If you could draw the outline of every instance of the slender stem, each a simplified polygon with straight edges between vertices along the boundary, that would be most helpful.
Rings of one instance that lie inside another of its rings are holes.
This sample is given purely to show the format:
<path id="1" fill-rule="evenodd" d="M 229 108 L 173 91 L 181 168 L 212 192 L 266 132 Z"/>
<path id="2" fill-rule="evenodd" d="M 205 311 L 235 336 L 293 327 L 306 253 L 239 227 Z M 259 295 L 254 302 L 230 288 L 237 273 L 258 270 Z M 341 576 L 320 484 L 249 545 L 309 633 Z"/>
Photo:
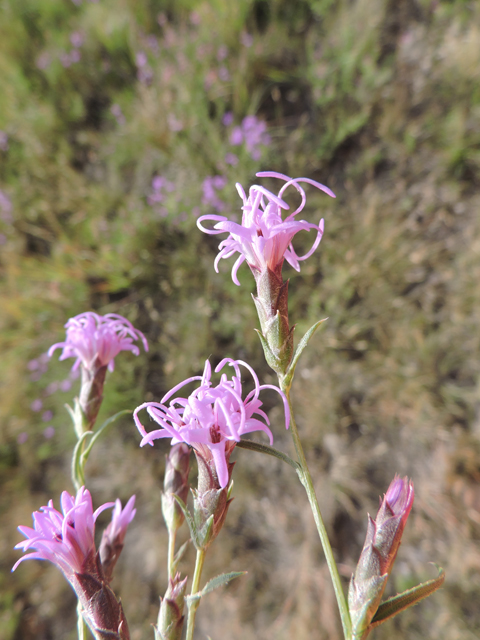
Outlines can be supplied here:
<path id="1" fill-rule="evenodd" d="M 168 574 L 170 578 L 174 579 L 174 566 L 175 550 L 175 546 L 177 530 L 176 529 L 170 530 L 169 528 L 168 532 L 169 536 L 168 541 Z"/>
<path id="2" fill-rule="evenodd" d="M 83 617 L 82 612 L 82 608 L 79 600 L 77 603 L 77 624 L 78 640 L 88 640 L 89 634 L 88 627 Z"/>
<path id="3" fill-rule="evenodd" d="M 195 568 L 194 573 L 191 590 L 191 596 L 199 592 L 200 580 L 205 558 L 206 551 L 203 549 L 198 549 L 197 552 Z M 194 627 L 195 623 L 196 612 L 200 603 L 200 599 L 196 599 L 190 603 L 188 611 L 188 620 L 187 625 L 186 640 L 193 640 Z"/>
<path id="4" fill-rule="evenodd" d="M 299 462 L 300 466 L 299 475 L 307 494 L 313 515 L 327 562 L 336 597 L 342 623 L 343 631 L 345 640 L 351 640 L 352 631 L 350 616 L 347 603 L 338 571 L 333 552 L 321 514 L 312 479 L 307 463 L 294 417 L 289 388 L 284 389 L 289 405 L 290 411 L 290 428 Z"/>

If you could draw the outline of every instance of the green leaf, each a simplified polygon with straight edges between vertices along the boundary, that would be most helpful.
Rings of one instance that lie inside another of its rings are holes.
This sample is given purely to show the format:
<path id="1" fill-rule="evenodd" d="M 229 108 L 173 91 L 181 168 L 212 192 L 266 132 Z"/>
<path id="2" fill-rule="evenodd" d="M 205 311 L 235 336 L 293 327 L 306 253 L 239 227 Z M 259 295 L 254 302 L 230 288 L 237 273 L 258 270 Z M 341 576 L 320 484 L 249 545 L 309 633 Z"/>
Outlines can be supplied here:
<path id="1" fill-rule="evenodd" d="M 199 600 L 204 596 L 218 588 L 226 585 L 233 580 L 241 576 L 246 575 L 247 571 L 243 571 L 239 572 L 231 572 L 226 574 L 222 574 L 208 581 L 201 591 L 197 593 L 190 595 L 185 598 L 187 601 L 189 607 L 192 602 Z"/>
<path id="2" fill-rule="evenodd" d="M 180 507 L 185 517 L 187 524 L 189 528 L 192 541 L 197 550 L 202 549 L 200 534 L 198 530 L 194 520 L 190 512 L 181 498 L 177 495 L 173 494 L 174 499 L 176 500 Z"/>
<path id="3" fill-rule="evenodd" d="M 257 333 L 260 339 L 264 352 L 265 358 L 267 363 L 277 374 L 281 374 L 282 370 L 281 363 L 278 357 L 274 354 L 269 345 L 267 341 L 261 332 L 256 329 L 254 329 Z"/>
<path id="4" fill-rule="evenodd" d="M 175 555 L 172 567 L 172 573 L 175 573 L 179 562 L 184 556 L 190 542 L 190 540 L 187 540 L 178 550 Z"/>
<path id="5" fill-rule="evenodd" d="M 445 578 L 445 573 L 443 569 L 439 567 L 439 576 L 436 578 L 421 584 L 391 598 L 381 604 L 380 605 L 371 622 L 369 628 L 371 629 L 381 624 L 387 620 L 393 617 L 402 611 L 416 604 L 423 599 L 430 595 L 443 585 Z"/>
<path id="6" fill-rule="evenodd" d="M 93 435 L 93 431 L 87 431 L 79 438 L 74 449 L 72 457 L 72 465 L 71 469 L 72 477 L 72 481 L 77 491 L 85 484 L 84 469 L 81 460 L 83 451 L 83 447 L 85 442 L 89 437 Z"/>
<path id="7" fill-rule="evenodd" d="M 212 513 L 209 517 L 204 524 L 201 529 L 198 533 L 199 543 L 199 547 L 196 549 L 206 549 L 212 537 L 213 526 L 214 520 L 214 516 Z"/>
<path id="8" fill-rule="evenodd" d="M 313 325 L 305 334 L 300 341 L 287 371 L 282 381 L 282 390 L 284 391 L 288 390 L 291 386 L 296 367 L 300 357 L 307 345 L 310 339 L 322 323 L 323 323 L 329 318 L 324 318 Z"/>
<path id="9" fill-rule="evenodd" d="M 262 444 L 246 439 L 239 441 L 236 446 L 245 449 L 255 451 L 273 456 L 285 462 L 295 469 L 298 473 L 299 464 L 292 459 L 286 454 L 268 445 Z"/>
<path id="10" fill-rule="evenodd" d="M 127 414 L 131 414 L 133 412 L 130 410 L 121 410 L 106 420 L 97 431 L 96 430 L 88 445 L 81 457 L 82 459 L 81 461 L 84 466 L 89 456 L 94 445 L 98 440 L 102 434 L 104 434 L 108 427 L 120 417 Z"/>

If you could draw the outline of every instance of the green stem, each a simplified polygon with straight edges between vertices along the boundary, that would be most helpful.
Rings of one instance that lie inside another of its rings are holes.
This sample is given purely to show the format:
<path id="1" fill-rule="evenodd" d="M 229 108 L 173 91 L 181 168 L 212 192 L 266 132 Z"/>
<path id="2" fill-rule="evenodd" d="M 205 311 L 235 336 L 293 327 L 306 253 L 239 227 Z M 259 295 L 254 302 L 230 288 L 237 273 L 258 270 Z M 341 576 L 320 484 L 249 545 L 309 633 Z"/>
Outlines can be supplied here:
<path id="1" fill-rule="evenodd" d="M 292 404 L 290 396 L 290 388 L 283 389 L 287 398 L 290 410 L 290 427 L 298 459 L 300 465 L 299 476 L 306 491 L 315 522 L 327 562 L 336 597 L 342 623 L 343 631 L 345 640 L 351 640 L 352 632 L 350 616 L 347 603 L 338 571 L 333 552 L 321 514 L 312 479 L 307 463 L 294 417 Z"/>
<path id="2" fill-rule="evenodd" d="M 194 573 L 191 590 L 191 596 L 199 592 L 200 580 L 205 558 L 206 551 L 203 549 L 198 549 L 197 552 L 195 568 Z M 186 640 L 193 640 L 194 629 L 196 613 L 201 600 L 199 598 L 192 601 L 189 606 L 187 627 Z"/>
<path id="3" fill-rule="evenodd" d="M 175 550 L 175 546 L 177 530 L 170 530 L 169 528 L 168 532 L 169 536 L 168 541 L 168 574 L 170 578 L 174 579 L 174 566 Z"/>
<path id="4" fill-rule="evenodd" d="M 78 640 L 88 640 L 89 636 L 89 632 L 88 627 L 83 617 L 82 612 L 82 608 L 79 600 L 77 603 L 77 624 Z"/>

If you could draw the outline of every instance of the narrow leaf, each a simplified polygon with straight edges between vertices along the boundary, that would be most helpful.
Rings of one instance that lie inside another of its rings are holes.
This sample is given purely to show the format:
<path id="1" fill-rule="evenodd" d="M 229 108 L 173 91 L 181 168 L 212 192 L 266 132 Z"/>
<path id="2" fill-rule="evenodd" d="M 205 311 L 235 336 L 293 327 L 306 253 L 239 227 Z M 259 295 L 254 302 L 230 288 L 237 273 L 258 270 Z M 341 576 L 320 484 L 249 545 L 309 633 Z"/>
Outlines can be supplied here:
<path id="1" fill-rule="evenodd" d="M 266 361 L 269 366 L 277 373 L 281 373 L 282 370 L 280 361 L 276 355 L 272 351 L 267 341 L 261 332 L 256 329 L 254 329 L 257 333 L 261 342 L 263 348 Z"/>
<path id="2" fill-rule="evenodd" d="M 209 517 L 204 524 L 201 529 L 198 533 L 199 547 L 196 549 L 205 549 L 210 541 L 212 537 L 213 526 L 214 520 L 214 516 L 212 513 Z"/>
<path id="3" fill-rule="evenodd" d="M 173 493 L 173 496 L 179 505 L 184 515 L 191 534 L 191 538 L 197 550 L 202 549 L 201 541 L 197 527 L 193 518 L 182 499 L 177 495 Z"/>
<path id="4" fill-rule="evenodd" d="M 89 443 L 82 456 L 82 460 L 83 464 L 85 464 L 89 456 L 94 445 L 110 425 L 114 422 L 120 417 L 127 414 L 131 414 L 133 412 L 130 410 L 121 410 L 114 415 L 107 419 L 101 426 L 94 434 Z"/>
<path id="5" fill-rule="evenodd" d="M 282 391 L 288 389 L 291 385 L 295 371 L 297 365 L 300 357 L 307 345 L 310 339 L 316 331 L 320 325 L 329 318 L 326 318 L 319 321 L 312 326 L 305 334 L 300 341 L 298 345 L 292 360 L 282 382 Z"/>
<path id="6" fill-rule="evenodd" d="M 220 587 L 224 586 L 236 578 L 244 575 L 248 572 L 243 571 L 241 572 L 231 572 L 227 574 L 222 574 L 214 578 L 207 582 L 203 589 L 199 592 L 190 595 L 185 598 L 189 607 L 192 603 L 197 601 L 209 593 Z"/>
<path id="7" fill-rule="evenodd" d="M 423 599 L 430 595 L 443 585 L 445 578 L 445 573 L 443 569 L 439 568 L 439 576 L 436 578 L 421 584 L 391 598 L 384 602 L 380 605 L 371 622 L 370 628 L 374 628 L 389 619 L 393 617 L 402 611 L 416 604 Z"/>
<path id="8" fill-rule="evenodd" d="M 93 435 L 93 431 L 87 431 L 79 438 L 74 449 L 72 457 L 72 465 L 71 469 L 72 477 L 72 481 L 77 491 L 79 490 L 82 485 L 84 485 L 84 473 L 83 466 L 81 462 L 83 445 L 88 438 Z"/>
<path id="9" fill-rule="evenodd" d="M 245 449 L 255 451 L 273 456 L 287 463 L 297 471 L 300 465 L 292 459 L 286 454 L 268 445 L 258 443 L 247 439 L 243 439 L 238 442 L 236 446 Z"/>
<path id="10" fill-rule="evenodd" d="M 188 539 L 178 550 L 175 555 L 172 568 L 172 573 L 175 573 L 179 562 L 184 556 L 190 542 Z"/>
<path id="11" fill-rule="evenodd" d="M 247 571 L 242 571 L 238 572 L 231 572 L 226 574 L 222 574 L 208 581 L 201 591 L 200 593 L 201 597 L 206 595 L 216 589 L 222 586 L 226 585 L 233 580 L 241 576 L 246 575 Z"/>

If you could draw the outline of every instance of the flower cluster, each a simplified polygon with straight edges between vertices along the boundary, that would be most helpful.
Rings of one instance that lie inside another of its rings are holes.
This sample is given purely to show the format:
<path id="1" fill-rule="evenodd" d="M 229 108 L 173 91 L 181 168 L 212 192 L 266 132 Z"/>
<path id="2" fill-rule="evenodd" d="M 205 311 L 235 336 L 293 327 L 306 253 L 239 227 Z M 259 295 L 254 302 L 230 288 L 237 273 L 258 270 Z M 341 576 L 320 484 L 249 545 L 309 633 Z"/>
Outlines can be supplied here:
<path id="1" fill-rule="evenodd" d="M 205 460 L 212 461 L 219 481 L 220 487 L 224 488 L 228 482 L 228 462 L 231 452 L 242 435 L 254 431 L 264 431 L 273 442 L 268 417 L 261 409 L 262 403 L 259 399 L 259 391 L 269 388 L 276 390 L 281 396 L 284 403 L 287 429 L 289 424 L 289 411 L 287 401 L 283 393 L 274 385 L 260 385 L 257 376 L 251 367 L 245 362 L 224 358 L 214 370 L 219 373 L 227 363 L 236 371 L 230 380 L 223 373 L 218 386 L 212 386 L 210 362 L 206 362 L 203 375 L 189 378 L 173 388 L 162 399 L 160 403 L 154 402 L 145 403 L 135 409 L 134 418 L 136 425 L 143 437 L 140 445 L 152 444 L 154 440 L 161 438 L 171 438 L 172 445 L 183 442 L 192 446 Z M 244 366 L 250 371 L 256 387 L 242 400 L 242 384 L 239 364 Z M 138 412 L 144 408 L 161 428 L 148 433 L 138 418 Z M 170 400 L 183 386 L 195 381 L 200 381 L 200 385 L 191 394 L 188 398 L 175 397 Z M 256 414 L 266 422 L 253 417 Z"/>
<path id="2" fill-rule="evenodd" d="M 92 370 L 105 366 L 112 372 L 114 368 L 114 358 L 122 351 L 130 351 L 138 356 L 140 352 L 138 346 L 132 343 L 140 339 L 148 352 L 148 344 L 144 334 L 135 329 L 131 323 L 123 317 L 113 313 L 101 316 L 93 312 L 85 312 L 67 320 L 66 326 L 66 340 L 51 346 L 48 352 L 50 357 L 57 348 L 63 348 L 60 360 L 72 357 L 77 358 L 72 368 L 76 370 L 81 363 L 85 369 Z"/>
<path id="3" fill-rule="evenodd" d="M 121 548 L 115 541 L 123 541 L 128 525 L 135 514 L 133 507 L 135 497 L 131 497 L 123 511 L 120 502 L 104 504 L 94 512 L 90 492 L 81 486 L 75 497 L 64 491 L 61 497 L 62 513 L 54 509 L 51 499 L 48 505 L 33 513 L 34 528 L 19 526 L 19 531 L 27 538 L 14 547 L 27 551 L 34 548 L 34 553 L 26 553 L 12 568 L 13 572 L 23 560 L 30 559 L 48 560 L 59 567 L 77 595 L 82 616 L 96 638 L 112 637 L 121 640 L 128 640 L 129 636 L 128 626 L 121 604 L 109 586 L 113 564 L 105 568 L 96 549 L 94 540 L 95 522 L 99 514 L 106 509 L 115 506 L 112 522 L 107 529 L 114 538 L 114 543 L 118 558 Z"/>
<path id="4" fill-rule="evenodd" d="M 196 223 L 203 232 L 212 235 L 228 232 L 229 236 L 219 244 L 220 251 L 215 261 L 215 268 L 217 272 L 220 259 L 229 258 L 238 252 L 240 254 L 232 269 L 232 280 L 238 285 L 237 271 L 241 264 L 246 260 L 256 278 L 268 268 L 275 273 L 281 271 L 284 259 L 299 272 L 299 261 L 306 259 L 316 250 L 323 234 L 324 224 L 322 219 L 318 225 L 302 220 L 295 219 L 305 206 L 306 200 L 305 192 L 299 183 L 304 182 L 312 185 L 335 198 L 334 193 L 326 186 L 307 178 L 292 179 L 282 174 L 274 172 L 259 172 L 256 176 L 277 178 L 286 181 L 277 196 L 260 185 L 254 185 L 250 188 L 248 198 L 239 182 L 236 186 L 243 203 L 242 224 L 228 220 L 225 216 L 210 214 L 201 216 Z M 316 237 L 310 250 L 304 256 L 298 256 L 290 243 L 298 231 L 316 229 Z M 289 186 L 295 187 L 301 196 L 301 205 L 283 220 L 281 212 L 289 209 L 289 205 L 281 198 Z M 213 229 L 207 229 L 201 224 L 207 219 L 215 222 Z"/>
<path id="5" fill-rule="evenodd" d="M 93 512 L 91 493 L 82 486 L 75 497 L 64 491 L 61 496 L 62 514 L 53 507 L 53 500 L 49 501 L 48 505 L 33 513 L 34 529 L 23 525 L 17 528 L 27 539 L 17 544 L 15 548 L 27 551 L 33 548 L 34 552 L 25 555 L 17 561 L 12 570 L 13 572 L 23 560 L 30 559 L 49 560 L 60 568 L 69 581 L 77 573 L 82 573 L 95 554 L 94 532 L 96 519 L 101 512 L 114 506 L 114 503 L 106 503 Z"/>

